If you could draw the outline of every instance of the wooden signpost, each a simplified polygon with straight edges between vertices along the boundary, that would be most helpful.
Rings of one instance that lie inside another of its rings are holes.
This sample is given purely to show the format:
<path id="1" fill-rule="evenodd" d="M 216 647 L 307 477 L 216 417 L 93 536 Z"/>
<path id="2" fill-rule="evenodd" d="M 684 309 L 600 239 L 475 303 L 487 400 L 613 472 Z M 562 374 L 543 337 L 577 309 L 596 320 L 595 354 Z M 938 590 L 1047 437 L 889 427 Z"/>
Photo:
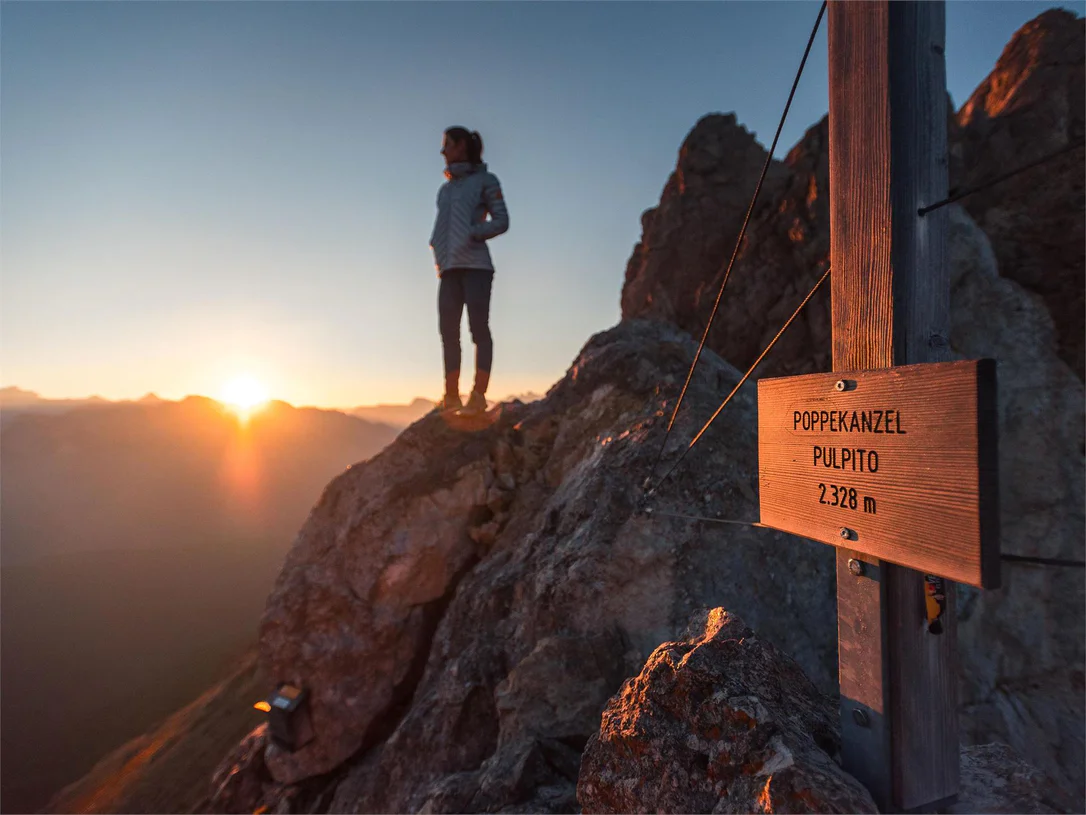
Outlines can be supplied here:
<path id="1" fill-rule="evenodd" d="M 998 494 L 996 476 L 994 365 L 990 361 L 949 363 L 949 281 L 945 261 L 946 209 L 919 216 L 919 208 L 946 197 L 947 175 L 944 2 L 830 1 L 828 10 L 830 93 L 829 127 L 833 373 L 764 381 L 759 385 L 759 452 L 761 523 L 837 546 L 839 672 L 844 767 L 866 785 L 882 811 L 932 811 L 958 793 L 959 767 L 954 579 L 987 588 L 998 585 Z"/>

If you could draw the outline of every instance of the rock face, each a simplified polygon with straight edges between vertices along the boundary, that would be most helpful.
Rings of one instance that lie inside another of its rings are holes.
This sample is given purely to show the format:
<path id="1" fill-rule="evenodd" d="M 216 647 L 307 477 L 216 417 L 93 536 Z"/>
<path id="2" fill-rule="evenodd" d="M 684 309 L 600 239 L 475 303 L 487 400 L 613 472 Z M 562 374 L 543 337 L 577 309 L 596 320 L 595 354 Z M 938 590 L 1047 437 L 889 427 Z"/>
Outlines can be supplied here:
<path id="1" fill-rule="evenodd" d="M 261 662 L 268 676 L 314 687 L 313 724 L 321 738 L 296 754 L 269 749 L 268 766 L 278 781 L 289 783 L 333 769 L 349 756 L 388 735 L 389 717 L 409 700 L 423 668 L 434 629 L 462 576 L 479 558 L 482 548 L 468 533 L 468 525 L 500 518 L 504 492 L 489 465 L 488 443 L 512 425 L 506 416 L 490 431 L 465 443 L 464 436 L 435 419 L 426 426 L 431 432 L 408 431 L 396 442 L 396 456 L 379 456 L 365 468 L 349 470 L 329 487 L 295 542 L 267 605 L 260 632 Z"/>
<path id="2" fill-rule="evenodd" d="M 958 799 L 947 811 L 964 815 L 971 813 L 1072 813 L 1082 810 L 1073 798 L 1061 789 L 1046 775 L 1023 761 L 1011 748 L 1003 744 L 994 743 L 984 745 L 964 747 L 961 752 L 961 784 Z"/>
<path id="3" fill-rule="evenodd" d="M 1050 9 L 1021 28 L 1005 48 L 992 74 L 980 85 L 958 113 L 952 147 L 953 185 L 967 189 L 1072 145 L 1083 146 L 1086 131 L 1086 21 L 1065 9 Z M 1082 379 L 1086 365 L 1086 335 L 1083 330 L 1084 297 L 1083 248 L 1086 237 L 1086 150 L 1078 149 L 1042 166 L 963 199 L 961 203 L 991 239 L 1001 273 L 1041 296 L 1054 318 L 1060 355 Z"/>
<path id="4" fill-rule="evenodd" d="M 999 383 L 1001 543 L 1003 553 L 1082 560 L 1084 514 L 1083 393 L 1081 382 L 1056 355 L 1054 325 L 1041 299 L 997 274 L 986 238 L 964 212 L 955 208 L 950 213 L 952 300 L 951 346 L 958 355 L 968 358 L 997 358 Z M 958 594 L 962 727 L 967 743 L 1006 742 L 1069 788 L 1082 791 L 1084 760 L 1083 704 L 1084 630 L 1084 578 L 1082 569 L 1003 564 L 1003 588 L 985 593 L 960 585 Z"/>
<path id="5" fill-rule="evenodd" d="M 267 724 L 263 724 L 246 736 L 221 762 L 211 779 L 212 792 L 209 801 L 215 805 L 204 811 L 215 812 L 253 812 L 263 805 L 269 787 L 275 783 L 266 769 L 264 756 L 268 743 Z"/>
<path id="6" fill-rule="evenodd" d="M 740 395 L 708 438 L 661 489 L 650 516 L 636 506 L 667 426 L 663 411 L 673 403 L 697 346 L 689 336 L 663 324 L 630 320 L 590 340 L 564 378 L 538 403 L 502 406 L 488 427 L 465 433 L 433 415 L 408 428 L 384 453 L 331 482 L 295 543 L 269 601 L 261 631 L 261 666 L 270 681 L 292 681 L 310 688 L 317 740 L 290 755 L 269 747 L 264 760 L 274 780 L 285 786 L 323 775 L 333 811 L 567 811 L 576 807 L 575 786 L 583 744 L 597 731 L 605 702 L 658 644 L 676 637 L 695 608 L 727 602 L 829 690 L 835 673 L 833 556 L 827 548 L 766 530 L 669 518 L 663 511 L 753 521 L 757 472 L 753 392 Z M 710 353 L 699 366 L 672 441 L 689 438 L 738 378 L 737 371 Z"/>
<path id="7" fill-rule="evenodd" d="M 718 607 L 695 617 L 684 640 L 659 645 L 636 678 L 628 680 L 604 710 L 599 734 L 591 739 L 584 752 L 577 792 L 583 812 L 708 812 L 731 813 L 768 812 L 878 812 L 867 790 L 833 760 L 840 747 L 837 703 L 816 689 L 794 662 L 763 641 L 736 616 Z"/>

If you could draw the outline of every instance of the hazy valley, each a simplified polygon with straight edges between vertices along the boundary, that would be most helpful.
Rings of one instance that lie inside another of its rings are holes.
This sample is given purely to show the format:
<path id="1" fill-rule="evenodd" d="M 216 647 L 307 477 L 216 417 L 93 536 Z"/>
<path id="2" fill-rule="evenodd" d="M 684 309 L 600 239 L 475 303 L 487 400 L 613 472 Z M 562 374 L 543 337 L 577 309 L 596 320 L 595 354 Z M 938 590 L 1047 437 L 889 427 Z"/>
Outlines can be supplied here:
<path id="1" fill-rule="evenodd" d="M 265 599 L 293 537 L 330 477 L 380 451 L 399 430 L 341 413 L 272 403 L 242 424 L 231 410 L 210 399 L 191 397 L 183 401 L 21 400 L 21 404 L 0 406 L 5 422 L 0 438 L 0 563 L 0 637 L 2 641 L 3 798 L 6 812 L 38 809 L 59 787 L 86 772 L 99 757 L 195 697 L 226 672 L 243 649 L 251 647 Z"/>

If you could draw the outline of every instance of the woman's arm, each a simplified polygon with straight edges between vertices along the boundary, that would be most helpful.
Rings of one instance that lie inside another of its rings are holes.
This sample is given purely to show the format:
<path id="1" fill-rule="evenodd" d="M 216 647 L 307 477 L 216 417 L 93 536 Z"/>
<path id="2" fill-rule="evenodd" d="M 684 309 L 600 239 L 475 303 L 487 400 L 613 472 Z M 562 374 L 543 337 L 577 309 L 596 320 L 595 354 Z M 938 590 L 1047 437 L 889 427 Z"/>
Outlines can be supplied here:
<path id="1" fill-rule="evenodd" d="M 483 196 L 490 218 L 472 226 L 472 239 L 484 241 L 497 236 L 507 231 L 509 226 L 509 216 L 498 179 L 491 174 L 484 183 Z"/>

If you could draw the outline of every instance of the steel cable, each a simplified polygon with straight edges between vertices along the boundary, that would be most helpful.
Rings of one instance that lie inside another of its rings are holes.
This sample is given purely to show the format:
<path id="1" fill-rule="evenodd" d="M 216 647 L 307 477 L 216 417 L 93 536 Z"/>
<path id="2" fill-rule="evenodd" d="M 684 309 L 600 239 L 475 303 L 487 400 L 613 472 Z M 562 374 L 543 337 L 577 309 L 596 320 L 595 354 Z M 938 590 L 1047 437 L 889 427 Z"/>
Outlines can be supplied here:
<path id="1" fill-rule="evenodd" d="M 1042 165 L 1054 159 L 1086 146 L 1086 143 L 1078 143 L 1047 155 L 1035 161 L 975 186 L 961 190 L 954 190 L 947 198 L 928 206 L 918 209 L 918 215 L 923 216 L 942 207 L 955 202 L 967 196 L 991 187 L 1019 174 Z"/>
<path id="2" fill-rule="evenodd" d="M 653 495 L 657 487 L 665 481 L 675 470 L 693 447 L 719 415 L 724 408 L 747 380 L 807 304 L 822 284 L 830 274 L 831 268 L 827 267 L 825 271 L 793 313 L 727 396 L 679 457 L 668 470 L 646 493 L 646 497 Z"/>
<path id="3" fill-rule="evenodd" d="M 663 456 L 669 436 L 705 345 L 733 267 L 741 247 L 744 236 L 765 178 L 772 161 L 787 115 L 820 24 L 827 7 L 827 1 L 823 0 L 794 80 L 773 140 L 739 233 L 715 301 L 700 342 L 686 379 L 669 421 L 666 433 L 649 476 L 650 483 Z"/>

